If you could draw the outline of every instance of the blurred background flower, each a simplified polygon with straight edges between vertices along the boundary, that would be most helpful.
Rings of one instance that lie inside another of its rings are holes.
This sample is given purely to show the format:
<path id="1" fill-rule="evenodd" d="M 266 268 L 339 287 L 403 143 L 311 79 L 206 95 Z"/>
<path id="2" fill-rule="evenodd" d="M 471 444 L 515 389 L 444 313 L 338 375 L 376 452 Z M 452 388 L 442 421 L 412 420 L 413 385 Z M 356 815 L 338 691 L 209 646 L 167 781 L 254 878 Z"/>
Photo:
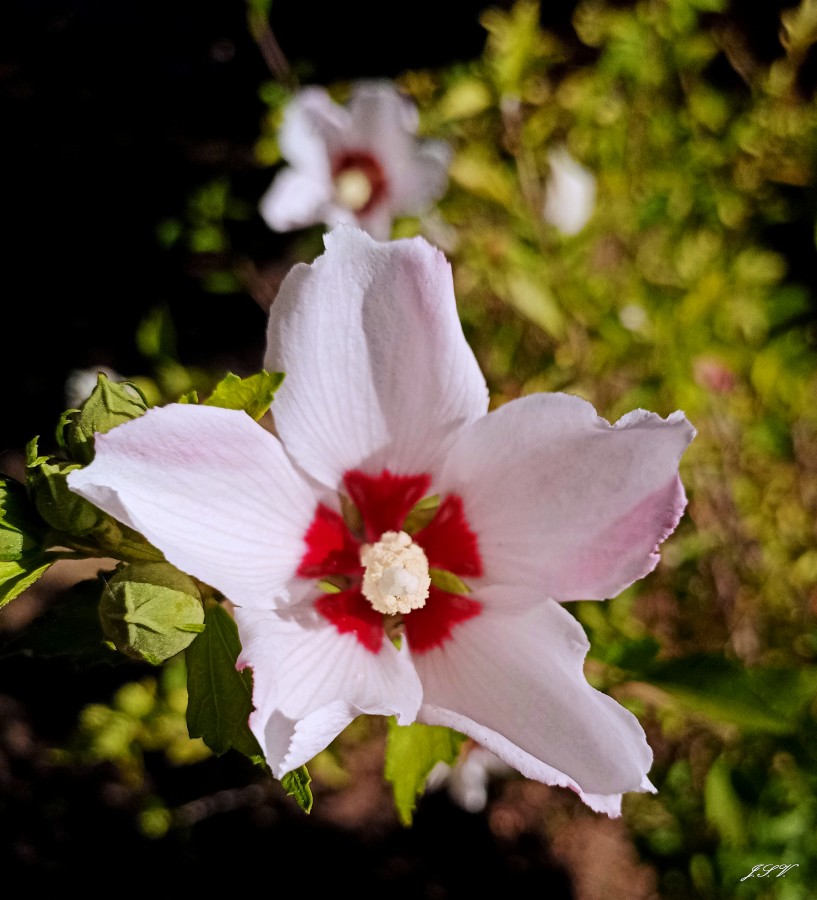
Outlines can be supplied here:
<path id="1" fill-rule="evenodd" d="M 545 196 L 542 214 L 545 221 L 554 226 L 567 235 L 577 234 L 586 225 L 592 214 L 596 198 L 596 180 L 592 173 L 574 159 L 564 146 L 553 149 L 548 155 L 549 172 L 545 190 Z"/>
<path id="2" fill-rule="evenodd" d="M 260 202 L 261 215 L 274 231 L 287 231 L 319 223 L 331 226 L 341 223 L 358 225 L 380 241 L 390 238 L 395 216 L 425 213 L 445 190 L 450 151 L 445 142 L 416 138 L 419 116 L 412 100 L 399 92 L 391 81 L 355 81 L 346 105 L 337 104 L 323 88 L 311 86 L 299 90 L 285 108 L 278 138 L 282 156 L 288 165 L 278 172 Z"/>

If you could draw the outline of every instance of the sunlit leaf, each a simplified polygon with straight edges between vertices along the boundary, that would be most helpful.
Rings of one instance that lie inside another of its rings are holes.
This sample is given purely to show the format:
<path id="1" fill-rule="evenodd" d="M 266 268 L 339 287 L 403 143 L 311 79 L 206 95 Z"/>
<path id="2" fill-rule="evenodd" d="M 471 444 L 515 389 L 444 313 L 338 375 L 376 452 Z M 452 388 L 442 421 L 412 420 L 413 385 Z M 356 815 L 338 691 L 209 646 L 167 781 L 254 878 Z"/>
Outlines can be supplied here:
<path id="1" fill-rule="evenodd" d="M 6 561 L 0 561 L 0 608 L 21 594 L 38 580 L 51 565 L 53 561 L 42 554 L 33 554 L 16 560 Z"/>
<path id="2" fill-rule="evenodd" d="M 400 727 L 392 717 L 389 721 L 384 777 L 392 784 L 395 804 L 401 822 L 407 826 L 411 824 L 418 796 L 423 792 L 429 773 L 439 761 L 451 765 L 455 762 L 465 737 L 448 728 L 417 723 Z"/>
<path id="3" fill-rule="evenodd" d="M 214 754 L 221 755 L 233 747 L 255 762 L 264 760 L 261 749 L 247 722 L 252 709 L 252 676 L 250 670 L 237 671 L 235 666 L 240 650 L 240 643 L 235 622 L 226 610 L 218 604 L 211 604 L 205 611 L 205 631 L 192 642 L 185 652 L 188 680 L 188 697 L 187 720 L 190 737 L 201 737 Z"/>
<path id="4" fill-rule="evenodd" d="M 12 478 L 0 477 L 0 561 L 17 561 L 39 544 L 43 526 L 38 522 L 35 510 L 30 501 L 24 485 Z"/>
<path id="5" fill-rule="evenodd" d="M 306 766 L 304 765 L 285 774 L 281 779 L 281 783 L 288 795 L 293 797 L 304 812 L 310 813 L 312 808 L 313 802 L 312 792 L 310 787 L 311 777 Z"/>
<path id="6" fill-rule="evenodd" d="M 284 379 L 284 374 L 263 371 L 244 379 L 230 372 L 220 381 L 210 396 L 204 401 L 206 405 L 245 411 L 256 420 L 260 419 L 270 407 L 276 391 Z"/>
<path id="7" fill-rule="evenodd" d="M 712 765 L 706 777 L 704 792 L 705 813 L 708 821 L 717 829 L 725 843 L 734 846 L 743 846 L 746 841 L 746 822 L 744 810 L 731 781 L 731 770 L 724 757 L 719 757 Z"/>

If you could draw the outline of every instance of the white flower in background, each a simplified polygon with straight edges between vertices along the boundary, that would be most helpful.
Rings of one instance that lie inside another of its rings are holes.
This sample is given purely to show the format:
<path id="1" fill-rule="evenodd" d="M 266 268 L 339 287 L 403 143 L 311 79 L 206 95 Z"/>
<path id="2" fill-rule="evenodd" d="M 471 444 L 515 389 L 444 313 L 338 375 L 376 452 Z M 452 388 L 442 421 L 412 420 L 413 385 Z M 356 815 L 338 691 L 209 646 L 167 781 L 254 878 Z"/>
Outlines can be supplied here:
<path id="1" fill-rule="evenodd" d="M 433 791 L 445 787 L 451 800 L 467 812 L 476 813 L 481 812 L 487 804 L 489 784 L 492 777 L 509 775 L 513 770 L 493 753 L 485 748 L 470 741 L 464 744 L 456 762 L 452 765 L 441 762 L 434 767 L 427 780 L 427 789 Z"/>
<path id="2" fill-rule="evenodd" d="M 545 187 L 545 196 L 542 215 L 545 221 L 557 228 L 566 235 L 575 235 L 584 228 L 593 213 L 596 200 L 596 178 L 591 172 L 575 160 L 563 146 L 548 153 L 550 171 Z"/>
<path id="3" fill-rule="evenodd" d="M 561 393 L 528 395 L 488 413 L 488 390 L 458 320 L 451 269 L 444 256 L 420 237 L 378 244 L 357 228 L 339 226 L 325 235 L 326 252 L 311 265 L 299 264 L 288 273 L 271 308 L 264 368 L 287 373 L 273 403 L 276 437 L 243 412 L 189 404 L 168 404 L 96 437 L 94 462 L 67 475 L 70 488 L 141 533 L 180 569 L 217 588 L 233 603 L 242 646 L 238 664 L 253 669 L 252 729 L 276 778 L 309 761 L 360 714 L 393 715 L 400 722 L 447 726 L 465 734 L 527 777 L 573 789 L 595 810 L 618 816 L 623 792 L 654 790 L 647 777 L 653 756 L 636 716 L 586 681 L 582 667 L 589 645 L 582 627 L 559 601 L 610 598 L 656 567 L 659 544 L 673 531 L 687 503 L 677 464 L 695 431 L 680 411 L 666 418 L 638 409 L 610 426 L 584 399 Z M 420 528 L 406 517 L 419 500 L 439 497 L 435 516 Z M 353 530 L 341 513 L 341 495 L 359 511 L 361 530 Z M 439 571 L 467 580 L 470 590 L 440 587 Z M 325 579 L 338 579 L 338 593 L 320 588 Z"/>
<path id="4" fill-rule="evenodd" d="M 103 365 L 98 366 L 71 370 L 68 375 L 64 387 L 64 395 L 66 407 L 70 409 L 79 408 L 90 395 L 98 383 L 98 377 L 100 373 L 113 381 L 121 381 L 124 377 L 112 369 Z"/>
<path id="5" fill-rule="evenodd" d="M 321 223 L 331 226 L 341 223 L 358 225 L 379 240 L 389 239 L 393 221 L 399 215 L 421 215 L 445 192 L 451 154 L 449 146 L 442 141 L 417 138 L 419 115 L 411 99 L 400 93 L 391 81 L 355 82 L 347 105 L 336 104 L 324 88 L 315 86 L 303 88 L 286 107 L 278 140 L 283 158 L 290 164 L 279 171 L 260 202 L 260 213 L 272 230 L 287 231 Z"/>

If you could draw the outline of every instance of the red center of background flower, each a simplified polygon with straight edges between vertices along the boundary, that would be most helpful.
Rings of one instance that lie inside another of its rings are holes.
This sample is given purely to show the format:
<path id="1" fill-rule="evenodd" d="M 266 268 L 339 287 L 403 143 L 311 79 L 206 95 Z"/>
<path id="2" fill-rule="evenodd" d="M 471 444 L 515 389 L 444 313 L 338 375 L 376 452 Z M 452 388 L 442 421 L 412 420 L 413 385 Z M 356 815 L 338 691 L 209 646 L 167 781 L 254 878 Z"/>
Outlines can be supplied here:
<path id="1" fill-rule="evenodd" d="M 427 494 L 431 480 L 428 475 L 407 476 L 395 475 L 386 470 L 374 477 L 353 469 L 344 475 L 344 484 L 349 497 L 359 511 L 363 526 L 363 534 L 353 535 L 343 516 L 320 504 L 305 536 L 306 550 L 297 572 L 299 577 L 321 579 L 345 576 L 351 585 L 337 593 L 327 593 L 315 601 L 316 609 L 342 633 L 353 633 L 363 646 L 376 654 L 384 639 L 383 615 L 375 610 L 361 592 L 361 583 L 364 572 L 360 559 L 361 544 L 377 542 L 385 531 L 401 531 L 410 511 Z M 424 550 L 430 568 L 447 571 L 462 578 L 479 577 L 483 571 L 476 537 L 466 521 L 461 497 L 453 494 L 444 497 L 431 521 L 410 536 Z M 432 584 L 426 605 L 403 615 L 403 627 L 412 652 L 421 653 L 444 644 L 455 625 L 479 614 L 481 606 L 479 602 L 461 594 L 448 592 Z"/>
<path id="2" fill-rule="evenodd" d="M 368 152 L 357 150 L 345 150 L 334 158 L 332 162 L 332 179 L 337 183 L 342 177 L 352 173 L 360 173 L 368 182 L 370 193 L 368 197 L 362 205 L 355 208 L 355 212 L 359 214 L 367 213 L 384 199 L 388 190 L 388 184 L 384 170 L 378 160 Z"/>

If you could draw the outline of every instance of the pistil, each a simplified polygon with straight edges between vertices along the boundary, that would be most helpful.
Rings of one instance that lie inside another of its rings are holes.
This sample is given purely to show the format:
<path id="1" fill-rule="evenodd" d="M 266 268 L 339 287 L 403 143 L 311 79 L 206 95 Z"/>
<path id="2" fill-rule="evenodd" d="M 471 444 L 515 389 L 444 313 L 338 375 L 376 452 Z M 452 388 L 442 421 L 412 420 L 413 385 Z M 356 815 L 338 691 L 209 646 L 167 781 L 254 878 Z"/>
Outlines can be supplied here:
<path id="1" fill-rule="evenodd" d="M 354 168 L 349 168 L 339 173 L 334 180 L 336 198 L 340 204 L 356 213 L 363 210 L 371 200 L 373 189 L 371 182 L 364 171 Z"/>
<path id="2" fill-rule="evenodd" d="M 389 616 L 406 613 L 423 607 L 429 595 L 430 581 L 428 560 L 422 548 L 413 542 L 410 536 L 404 532 L 387 531 L 382 534 L 378 542 L 362 545 L 360 556 L 361 562 L 365 569 L 362 585 L 362 592 L 375 610 Z"/>

